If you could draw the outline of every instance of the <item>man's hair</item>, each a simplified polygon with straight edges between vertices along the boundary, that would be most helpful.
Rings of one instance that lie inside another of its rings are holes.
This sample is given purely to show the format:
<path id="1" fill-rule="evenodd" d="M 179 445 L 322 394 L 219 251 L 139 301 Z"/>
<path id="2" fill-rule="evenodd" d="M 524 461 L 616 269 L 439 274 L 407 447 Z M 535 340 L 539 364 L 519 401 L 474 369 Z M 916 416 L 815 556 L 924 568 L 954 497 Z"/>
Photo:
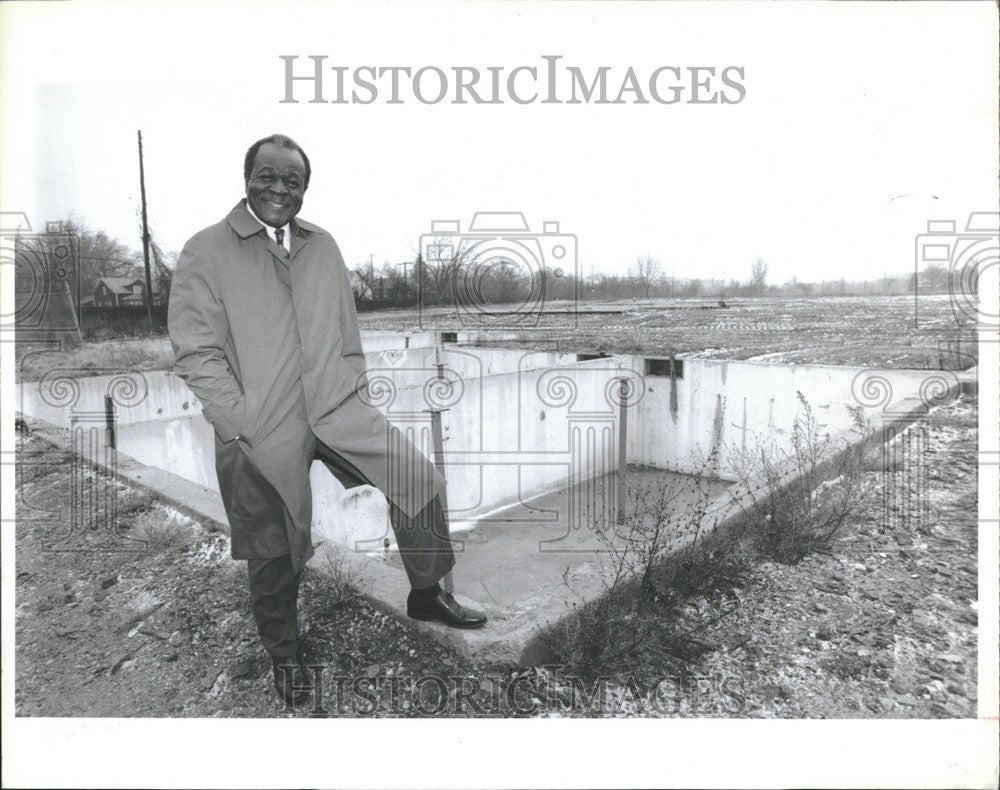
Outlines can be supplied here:
<path id="1" fill-rule="evenodd" d="M 291 138 L 282 134 L 273 134 L 256 141 L 247 151 L 244 162 L 244 181 L 249 180 L 257 153 L 262 146 L 269 143 L 276 146 L 297 151 L 303 158 L 305 169 L 305 186 L 307 187 L 310 179 L 311 171 L 309 159 L 304 150 Z"/>

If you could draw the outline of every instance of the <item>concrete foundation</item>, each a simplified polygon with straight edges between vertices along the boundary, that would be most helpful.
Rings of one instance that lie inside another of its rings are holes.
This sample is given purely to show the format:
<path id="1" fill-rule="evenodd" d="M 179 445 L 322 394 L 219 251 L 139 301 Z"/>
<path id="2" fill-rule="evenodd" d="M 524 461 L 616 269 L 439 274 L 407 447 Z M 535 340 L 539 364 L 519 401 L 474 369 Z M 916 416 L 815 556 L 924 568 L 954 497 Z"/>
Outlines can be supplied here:
<path id="1" fill-rule="evenodd" d="M 712 501 L 703 526 L 708 531 L 737 517 L 745 494 L 731 488 L 741 452 L 762 447 L 788 449 L 793 422 L 803 417 L 802 396 L 810 406 L 818 428 L 832 435 L 831 453 L 860 437 L 851 432 L 854 409 L 880 431 L 896 431 L 960 389 L 960 376 L 948 372 L 863 369 L 690 359 L 664 365 L 625 355 L 578 362 L 576 355 L 442 344 L 440 332 L 365 334 L 372 403 L 434 457 L 431 411 L 440 412 L 444 471 L 449 483 L 449 515 L 457 551 L 456 590 L 487 610 L 491 623 L 482 631 L 464 632 L 418 624 L 459 649 L 481 658 L 530 662 L 540 658 L 539 628 L 565 615 L 567 601 L 602 594 L 602 583 L 594 561 L 605 547 L 597 533 L 612 526 L 623 504 L 619 474 L 623 460 L 633 474 L 655 487 L 682 483 L 685 475 L 699 475 Z M 214 473 L 214 436 L 191 392 L 170 372 L 123 371 L 91 378 L 82 371 L 54 371 L 39 381 L 20 385 L 18 410 L 39 435 L 148 490 L 209 525 L 228 529 Z M 314 539 L 321 544 L 315 562 L 321 571 L 328 556 L 352 570 L 360 591 L 377 606 L 402 617 L 408 588 L 392 539 L 384 496 L 368 486 L 345 491 L 319 461 L 310 472 L 314 498 Z"/>

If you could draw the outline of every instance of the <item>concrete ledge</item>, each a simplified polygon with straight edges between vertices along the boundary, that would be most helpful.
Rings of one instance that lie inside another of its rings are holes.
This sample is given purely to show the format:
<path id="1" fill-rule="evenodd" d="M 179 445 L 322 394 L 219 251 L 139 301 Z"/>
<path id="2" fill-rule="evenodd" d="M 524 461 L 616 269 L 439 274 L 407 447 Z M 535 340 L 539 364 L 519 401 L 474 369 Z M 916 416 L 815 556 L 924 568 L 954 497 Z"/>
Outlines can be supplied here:
<path id="1" fill-rule="evenodd" d="M 55 426 L 40 419 L 19 415 L 18 418 L 32 435 L 60 450 L 75 454 L 88 465 L 112 477 L 123 481 L 158 498 L 180 512 L 203 523 L 209 530 L 229 533 L 228 522 L 220 495 L 213 490 L 196 484 L 169 472 L 145 465 L 126 455 L 111 448 L 106 448 L 100 453 L 92 452 L 90 446 L 77 447 L 73 444 L 69 429 Z"/>

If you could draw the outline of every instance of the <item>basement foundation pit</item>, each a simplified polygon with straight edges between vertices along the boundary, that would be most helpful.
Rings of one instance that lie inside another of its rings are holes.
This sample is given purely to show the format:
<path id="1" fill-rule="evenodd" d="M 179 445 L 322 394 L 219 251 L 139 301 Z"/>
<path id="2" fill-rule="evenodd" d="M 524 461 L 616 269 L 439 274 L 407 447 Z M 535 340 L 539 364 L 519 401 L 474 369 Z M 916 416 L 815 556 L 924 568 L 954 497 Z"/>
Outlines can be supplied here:
<path id="1" fill-rule="evenodd" d="M 541 660 L 540 629 L 565 615 L 567 604 L 602 593 L 598 558 L 608 545 L 598 534 L 614 535 L 616 523 L 634 507 L 634 491 L 672 487 L 682 492 L 673 504 L 677 509 L 700 502 L 714 527 L 736 517 L 740 499 L 734 458 L 759 446 L 790 447 L 792 426 L 806 399 L 820 429 L 841 442 L 850 441 L 855 408 L 887 439 L 961 386 L 959 375 L 945 371 L 890 370 L 680 358 L 654 359 L 625 355 L 598 356 L 477 347 L 469 333 L 363 333 L 374 405 L 440 465 L 449 482 L 447 509 L 458 562 L 453 575 L 457 596 L 483 608 L 491 618 L 486 628 L 468 633 L 406 620 L 474 658 L 530 663 Z M 214 469 L 214 437 L 196 398 L 172 372 L 121 370 L 94 377 L 83 371 L 53 369 L 39 380 L 19 384 L 18 413 L 44 438 L 222 529 L 227 528 Z M 381 492 L 366 486 L 345 490 L 318 460 L 311 469 L 317 571 L 326 572 L 328 556 L 349 570 L 360 592 L 377 606 L 404 619 L 407 585 Z"/>

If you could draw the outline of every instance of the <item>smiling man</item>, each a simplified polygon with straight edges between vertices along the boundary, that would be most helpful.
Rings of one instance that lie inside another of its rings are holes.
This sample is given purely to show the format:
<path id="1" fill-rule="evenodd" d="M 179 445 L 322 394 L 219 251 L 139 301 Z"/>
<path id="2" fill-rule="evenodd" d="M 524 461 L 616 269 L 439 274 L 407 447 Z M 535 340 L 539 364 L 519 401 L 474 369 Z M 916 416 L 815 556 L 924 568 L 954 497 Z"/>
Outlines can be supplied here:
<path id="1" fill-rule="evenodd" d="M 297 596 L 302 569 L 312 554 L 310 466 L 316 457 L 347 487 L 371 483 L 386 494 L 396 540 L 412 588 L 407 603 L 408 616 L 461 628 L 481 627 L 486 615 L 462 606 L 438 584 L 455 562 L 441 499 L 446 482 L 430 461 L 366 400 L 366 368 L 348 272 L 334 238 L 322 228 L 297 218 L 312 174 L 309 159 L 299 145 L 285 135 L 272 135 L 251 145 L 244 160 L 245 197 L 219 222 L 194 235 L 183 248 L 172 282 L 167 324 L 175 356 L 174 369 L 201 402 L 204 416 L 214 427 L 217 476 L 231 529 L 233 558 L 247 560 L 251 605 L 262 643 L 272 657 L 276 689 L 288 705 L 305 701 L 311 682 L 304 666 L 297 620 Z"/>

